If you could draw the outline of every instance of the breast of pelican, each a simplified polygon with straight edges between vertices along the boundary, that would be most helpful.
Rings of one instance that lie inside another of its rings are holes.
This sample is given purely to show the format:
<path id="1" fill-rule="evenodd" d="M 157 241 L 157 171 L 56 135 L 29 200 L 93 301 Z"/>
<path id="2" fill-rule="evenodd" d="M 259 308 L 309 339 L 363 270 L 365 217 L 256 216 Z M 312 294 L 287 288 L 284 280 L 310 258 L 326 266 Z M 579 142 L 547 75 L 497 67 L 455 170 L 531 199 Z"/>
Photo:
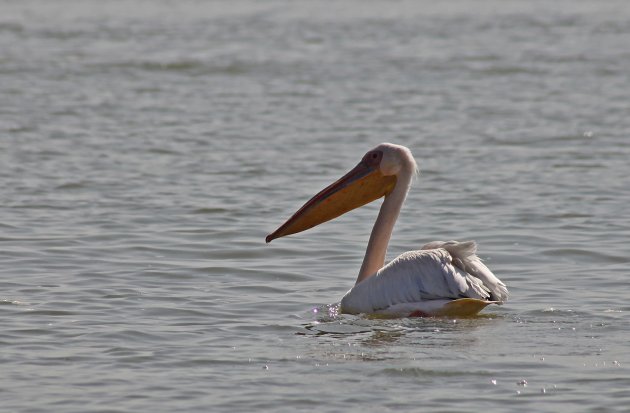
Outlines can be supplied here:
<path id="1" fill-rule="evenodd" d="M 266 237 L 266 242 L 306 230 L 380 198 L 384 199 L 370 237 L 363 261 L 354 287 L 348 291 L 342 299 L 340 308 L 343 313 L 379 313 L 402 316 L 463 316 L 474 315 L 490 304 L 501 304 L 508 299 L 508 291 L 504 283 L 499 280 L 476 255 L 476 244 L 472 241 L 435 241 L 424 245 L 421 249 L 404 253 L 385 265 L 385 257 L 393 229 L 417 169 L 416 163 L 409 149 L 403 146 L 384 143 L 366 153 L 358 165 L 341 178 L 317 194 L 275 231 Z"/>

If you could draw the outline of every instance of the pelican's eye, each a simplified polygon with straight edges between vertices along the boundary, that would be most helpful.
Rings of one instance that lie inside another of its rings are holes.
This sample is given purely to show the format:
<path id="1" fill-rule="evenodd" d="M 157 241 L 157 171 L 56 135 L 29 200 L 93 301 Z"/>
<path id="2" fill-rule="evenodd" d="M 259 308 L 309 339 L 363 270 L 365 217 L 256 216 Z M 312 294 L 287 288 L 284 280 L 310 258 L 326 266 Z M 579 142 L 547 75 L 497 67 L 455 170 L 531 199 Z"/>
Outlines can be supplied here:
<path id="1" fill-rule="evenodd" d="M 366 154 L 363 159 L 364 162 L 368 165 L 372 166 L 376 166 L 380 164 L 383 155 L 382 151 L 374 150 L 376 151 L 371 151 Z"/>

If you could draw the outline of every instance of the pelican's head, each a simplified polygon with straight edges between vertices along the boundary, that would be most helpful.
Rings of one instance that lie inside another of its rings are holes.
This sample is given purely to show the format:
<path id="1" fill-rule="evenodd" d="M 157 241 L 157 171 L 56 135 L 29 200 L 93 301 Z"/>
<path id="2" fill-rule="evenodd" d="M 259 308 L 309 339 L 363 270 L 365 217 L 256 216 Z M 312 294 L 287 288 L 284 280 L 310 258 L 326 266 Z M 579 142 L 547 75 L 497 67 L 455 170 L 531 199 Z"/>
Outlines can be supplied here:
<path id="1" fill-rule="evenodd" d="M 416 164 L 409 149 L 403 146 L 387 143 L 382 143 L 366 153 L 358 165 L 341 178 L 317 194 L 299 209 L 294 215 L 275 231 L 266 237 L 266 243 L 274 239 L 306 230 L 380 198 L 389 195 L 395 187 L 399 177 L 403 176 L 409 178 L 416 172 Z"/>

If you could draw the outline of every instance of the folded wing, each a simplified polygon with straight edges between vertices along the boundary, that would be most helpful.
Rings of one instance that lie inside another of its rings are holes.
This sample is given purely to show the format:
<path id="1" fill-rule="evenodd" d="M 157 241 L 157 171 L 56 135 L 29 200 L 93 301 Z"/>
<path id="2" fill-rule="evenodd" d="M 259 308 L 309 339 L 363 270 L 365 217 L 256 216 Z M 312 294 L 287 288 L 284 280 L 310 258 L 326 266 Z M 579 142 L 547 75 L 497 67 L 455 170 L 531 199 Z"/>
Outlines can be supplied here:
<path id="1" fill-rule="evenodd" d="M 402 304 L 426 302 L 434 300 L 454 300 L 460 298 L 471 298 L 487 301 L 505 301 L 508 292 L 504 284 L 494 276 L 475 254 L 476 247 L 474 242 L 459 243 L 453 242 L 427 244 L 420 250 L 406 252 L 390 262 L 375 274 L 356 285 L 341 300 L 341 311 L 348 313 L 372 313 L 385 310 L 393 306 L 398 307 Z"/>

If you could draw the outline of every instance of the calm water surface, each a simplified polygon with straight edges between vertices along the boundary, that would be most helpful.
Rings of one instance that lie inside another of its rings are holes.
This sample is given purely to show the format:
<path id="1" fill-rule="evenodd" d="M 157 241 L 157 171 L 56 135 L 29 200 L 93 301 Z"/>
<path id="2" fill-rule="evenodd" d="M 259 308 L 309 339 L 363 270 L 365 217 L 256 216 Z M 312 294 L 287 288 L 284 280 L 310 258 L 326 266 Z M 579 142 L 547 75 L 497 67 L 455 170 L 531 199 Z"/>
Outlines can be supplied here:
<path id="1" fill-rule="evenodd" d="M 122 1 L 0 1 L 0 403 L 4 412 L 329 411 L 629 411 L 630 402 L 629 165 L 630 149 L 630 6 L 624 1 L 501 2 L 497 1 L 406 2 L 208 2 Z M 489 308 L 477 319 L 375 319 L 336 314 L 336 303 L 354 281 L 378 206 L 378 202 L 309 232 L 266 245 L 263 238 L 313 194 L 351 168 L 368 149 L 385 140 L 411 147 L 422 172 L 411 192 L 389 247 L 390 258 L 432 240 L 477 239 L 483 260 L 509 285 L 513 297 L 505 306 Z"/>

